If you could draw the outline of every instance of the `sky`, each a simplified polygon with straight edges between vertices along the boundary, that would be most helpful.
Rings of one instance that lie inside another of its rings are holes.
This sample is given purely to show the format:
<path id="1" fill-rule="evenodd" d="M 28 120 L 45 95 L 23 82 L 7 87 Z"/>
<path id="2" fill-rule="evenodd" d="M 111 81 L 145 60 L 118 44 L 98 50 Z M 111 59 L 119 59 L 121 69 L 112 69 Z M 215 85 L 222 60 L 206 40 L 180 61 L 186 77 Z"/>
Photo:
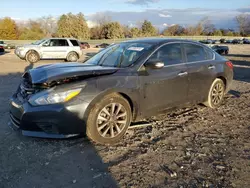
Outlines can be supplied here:
<path id="1" fill-rule="evenodd" d="M 114 21 L 118 21 L 124 24 L 133 26 L 141 20 L 146 19 L 152 21 L 155 26 L 162 27 L 174 24 L 189 25 L 194 23 L 203 17 L 210 17 L 217 27 L 223 27 L 228 26 L 235 27 L 235 24 L 232 18 L 241 13 L 245 13 L 250 14 L 250 0 L 38 0 L 0 0 L 0 18 L 8 16 L 16 20 L 22 20 L 35 19 L 44 16 L 50 15 L 56 17 L 60 16 L 61 14 L 70 12 L 75 13 L 82 12 L 90 23 L 93 19 L 94 15 L 98 12 L 109 15 Z"/>

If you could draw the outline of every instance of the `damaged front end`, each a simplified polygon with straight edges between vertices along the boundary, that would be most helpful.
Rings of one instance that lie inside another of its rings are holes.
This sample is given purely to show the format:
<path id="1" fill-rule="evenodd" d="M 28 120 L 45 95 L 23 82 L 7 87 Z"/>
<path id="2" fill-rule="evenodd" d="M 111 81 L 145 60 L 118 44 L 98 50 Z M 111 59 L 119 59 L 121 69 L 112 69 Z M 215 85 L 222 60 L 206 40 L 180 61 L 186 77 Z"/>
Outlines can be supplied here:
<path id="1" fill-rule="evenodd" d="M 61 138 L 65 138 L 73 135 L 74 136 L 85 133 L 85 127 L 83 119 L 83 116 L 89 104 L 89 100 L 83 100 L 82 97 L 86 98 L 84 91 L 88 85 L 88 91 L 95 91 L 95 81 L 95 77 L 113 74 L 118 70 L 117 68 L 85 65 L 72 63 L 74 64 L 57 64 L 42 66 L 28 71 L 23 74 L 21 82 L 17 90 L 10 100 L 10 123 L 16 128 L 21 129 L 23 135 L 38 137 Z"/>

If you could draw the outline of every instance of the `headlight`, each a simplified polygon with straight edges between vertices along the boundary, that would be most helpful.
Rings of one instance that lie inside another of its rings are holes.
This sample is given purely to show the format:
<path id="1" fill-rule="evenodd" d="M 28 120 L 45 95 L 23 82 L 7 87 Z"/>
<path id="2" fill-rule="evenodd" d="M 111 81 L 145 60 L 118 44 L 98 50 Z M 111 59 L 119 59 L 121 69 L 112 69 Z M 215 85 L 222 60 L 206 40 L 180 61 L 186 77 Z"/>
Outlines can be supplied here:
<path id="1" fill-rule="evenodd" d="M 66 102 L 70 100 L 76 96 L 80 93 L 82 89 L 80 87 L 79 89 L 67 90 L 69 91 L 54 93 L 48 93 L 44 95 L 32 100 L 32 97 L 29 101 L 31 104 L 36 105 L 46 105 L 51 104 L 62 103 Z"/>
<path id="2" fill-rule="evenodd" d="M 18 50 L 24 50 L 24 47 L 18 47 Z"/>

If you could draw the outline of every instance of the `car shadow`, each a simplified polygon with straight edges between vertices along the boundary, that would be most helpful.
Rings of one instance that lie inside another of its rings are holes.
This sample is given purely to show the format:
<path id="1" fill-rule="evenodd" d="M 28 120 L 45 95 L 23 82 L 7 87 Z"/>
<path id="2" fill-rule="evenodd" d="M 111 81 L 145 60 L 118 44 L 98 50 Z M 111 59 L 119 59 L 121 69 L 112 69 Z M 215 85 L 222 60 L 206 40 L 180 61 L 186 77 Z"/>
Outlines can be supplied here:
<path id="1" fill-rule="evenodd" d="M 250 57 L 250 55 L 242 54 L 228 54 L 225 56 L 230 57 L 244 57 L 242 58 L 246 57 Z"/>
<path id="2" fill-rule="evenodd" d="M 90 141 L 85 137 L 66 139 L 44 139 L 40 138 L 24 137 L 19 130 L 14 130 L 8 127 L 9 117 L 9 99 L 16 90 L 21 80 L 21 73 L 14 73 L 12 74 L 0 75 L 1 88 L 0 91 L 0 115 L 1 119 L 0 134 L 0 151 L 1 155 L 0 166 L 0 187 L 44 187 L 48 188 L 61 187 L 90 187 L 103 188 L 103 187 L 112 188 L 119 187 L 116 181 L 109 172 L 108 167 L 108 163 L 104 162 L 98 151 L 100 147 Z M 34 66 L 31 64 L 24 69 L 28 70 Z"/>
<path id="3" fill-rule="evenodd" d="M 25 67 L 24 72 L 28 71 L 29 70 L 34 68 L 34 63 L 29 63 L 29 65 Z"/>
<path id="4" fill-rule="evenodd" d="M 6 52 L 0 52 L 0 56 L 3 55 L 10 53 L 9 51 L 4 51 Z"/>

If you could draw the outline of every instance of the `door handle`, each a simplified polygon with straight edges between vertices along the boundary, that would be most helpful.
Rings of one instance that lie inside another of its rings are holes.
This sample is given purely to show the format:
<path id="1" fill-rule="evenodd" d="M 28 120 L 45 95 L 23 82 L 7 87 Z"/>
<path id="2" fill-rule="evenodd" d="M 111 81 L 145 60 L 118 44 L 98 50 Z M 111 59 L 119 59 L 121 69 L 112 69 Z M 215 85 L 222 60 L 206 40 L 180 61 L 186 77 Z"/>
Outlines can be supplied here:
<path id="1" fill-rule="evenodd" d="M 209 68 L 207 69 L 211 69 L 209 70 L 214 69 L 215 69 L 215 66 L 211 65 L 207 67 Z"/>
<path id="2" fill-rule="evenodd" d="M 187 72 L 182 72 L 177 75 L 179 76 L 184 76 L 188 74 Z"/>

